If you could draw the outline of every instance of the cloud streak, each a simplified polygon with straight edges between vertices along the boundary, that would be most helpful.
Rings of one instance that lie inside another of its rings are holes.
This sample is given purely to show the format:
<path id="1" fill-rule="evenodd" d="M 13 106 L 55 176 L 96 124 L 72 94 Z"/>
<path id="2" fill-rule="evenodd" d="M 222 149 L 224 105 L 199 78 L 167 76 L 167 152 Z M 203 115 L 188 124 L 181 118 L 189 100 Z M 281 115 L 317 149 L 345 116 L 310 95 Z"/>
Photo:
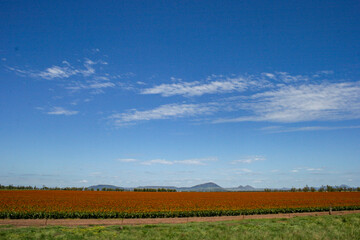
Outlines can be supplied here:
<path id="1" fill-rule="evenodd" d="M 207 165 L 208 161 L 209 162 L 217 161 L 217 158 L 213 157 L 209 158 L 200 158 L 181 160 L 171 161 L 163 159 L 157 159 L 146 161 L 141 162 L 141 164 L 146 165 L 151 165 L 155 164 L 168 165 L 180 164 L 187 165 Z"/>
<path id="2" fill-rule="evenodd" d="M 65 115 L 67 116 L 74 115 L 78 114 L 78 111 L 68 110 L 62 107 L 54 107 L 48 112 L 47 113 L 47 114 L 52 115 Z"/>
<path id="3" fill-rule="evenodd" d="M 235 118 L 221 119 L 212 122 L 217 123 L 255 121 L 265 121 L 286 123 L 310 121 L 343 120 L 360 118 L 360 82 L 346 82 L 344 83 L 303 84 L 298 86 L 285 86 L 275 90 L 271 90 L 255 94 L 251 96 L 245 101 L 236 103 L 238 109 L 247 111 L 249 113 Z"/>
<path id="4" fill-rule="evenodd" d="M 294 82 L 287 84 L 273 85 L 269 84 L 259 92 L 255 92 L 251 94 L 241 95 L 225 98 L 220 98 L 217 102 L 170 104 L 162 105 L 153 109 L 140 111 L 137 108 L 124 113 L 114 114 L 110 117 L 117 126 L 132 124 L 140 121 L 144 121 L 164 119 L 172 119 L 188 117 L 200 117 L 200 119 L 206 115 L 215 115 L 216 119 L 212 116 L 207 121 L 213 123 L 254 122 L 266 122 L 289 123 L 316 121 L 339 121 L 360 118 L 360 82 L 337 82 L 333 83 L 325 82 L 316 84 L 307 82 L 306 77 L 300 76 L 298 80 L 290 80 Z M 280 129 L 280 131 L 302 131 L 325 130 L 331 130 L 336 128 L 324 127 L 302 127 L 304 128 Z M 221 118 L 220 112 L 231 112 L 231 115 L 237 117 Z M 283 75 L 267 73 L 267 78 L 278 78 Z M 278 129 L 271 129 L 275 131 Z"/>
<path id="5" fill-rule="evenodd" d="M 264 161 L 267 159 L 263 156 L 250 156 L 237 160 L 232 161 L 233 164 L 241 163 L 245 163 L 248 164 L 253 163 L 259 161 Z"/>
<path id="6" fill-rule="evenodd" d="M 95 74 L 95 69 L 93 66 L 97 64 L 104 64 L 106 63 L 101 61 L 95 62 L 91 61 L 93 60 L 86 59 L 84 63 L 83 64 L 83 68 L 76 67 L 72 66 L 69 62 L 65 61 L 63 61 L 61 66 L 54 65 L 42 71 L 24 70 L 22 70 L 14 68 L 10 68 L 10 70 L 35 78 L 40 78 L 48 80 L 57 79 L 64 79 L 69 78 L 76 75 L 81 75 L 85 77 L 91 76 L 91 75 Z"/>
<path id="7" fill-rule="evenodd" d="M 219 80 L 213 81 L 206 83 L 202 83 L 198 81 L 190 82 L 184 82 L 168 84 L 163 84 L 142 90 L 140 94 L 159 94 L 164 97 L 168 97 L 176 95 L 188 96 L 189 97 L 196 96 L 200 96 L 206 94 L 224 93 L 229 92 L 237 91 L 239 92 L 244 91 L 251 87 L 259 86 L 258 82 L 253 80 L 240 77 L 236 78 L 228 78 L 224 80 Z"/>
<path id="8" fill-rule="evenodd" d="M 185 82 L 181 81 L 177 83 L 165 84 L 161 84 L 150 88 L 142 89 L 140 94 L 158 94 L 164 97 L 168 97 L 176 95 L 181 95 L 187 97 L 201 96 L 205 94 L 215 94 L 235 92 L 244 92 L 250 90 L 257 90 L 275 86 L 271 81 L 275 81 L 278 83 L 291 83 L 308 81 L 310 77 L 303 75 L 291 75 L 286 72 L 276 72 L 274 73 L 263 73 L 259 76 L 254 75 L 233 77 L 225 77 L 222 75 L 212 75 L 207 77 L 207 81 L 201 81 Z"/>
<path id="9" fill-rule="evenodd" d="M 110 116 L 116 126 L 121 126 L 136 122 L 143 121 L 155 120 L 164 119 L 173 119 L 199 115 L 207 115 L 217 111 L 217 106 L 213 102 L 208 104 L 170 104 L 162 105 L 156 108 L 150 110 L 140 111 L 135 109 L 127 113 L 114 114 Z"/>
<path id="10" fill-rule="evenodd" d="M 126 163 L 137 162 L 138 160 L 137 159 L 127 158 L 125 159 L 117 159 L 117 161 Z"/>
<path id="11" fill-rule="evenodd" d="M 9 70 L 20 76 L 48 80 L 67 80 L 66 82 L 62 81 L 60 86 L 73 92 L 84 90 L 89 90 L 93 94 L 104 93 L 104 89 L 119 87 L 125 90 L 132 90 L 132 85 L 122 82 L 115 82 L 115 80 L 125 79 L 136 76 L 131 72 L 123 74 L 110 74 L 103 71 L 103 65 L 109 64 L 101 59 L 96 61 L 85 58 L 79 65 L 72 65 L 67 61 L 63 60 L 62 64 L 54 65 L 43 70 L 42 71 L 29 69 L 23 69 L 16 67 L 5 67 Z"/>
<path id="12" fill-rule="evenodd" d="M 360 128 L 360 126 L 337 126 L 333 127 L 329 126 L 310 126 L 296 127 L 292 127 L 274 126 L 269 126 L 271 127 L 265 127 L 260 129 L 271 133 L 280 133 L 304 131 L 326 131 L 333 130 L 352 129 L 356 129 Z"/>

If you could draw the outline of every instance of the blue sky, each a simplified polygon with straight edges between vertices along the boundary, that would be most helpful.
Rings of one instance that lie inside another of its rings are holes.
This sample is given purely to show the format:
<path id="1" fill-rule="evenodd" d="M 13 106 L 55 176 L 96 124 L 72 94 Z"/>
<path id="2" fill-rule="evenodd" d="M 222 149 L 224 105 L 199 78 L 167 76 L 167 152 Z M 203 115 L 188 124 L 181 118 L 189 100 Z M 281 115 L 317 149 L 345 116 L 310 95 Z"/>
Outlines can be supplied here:
<path id="1" fill-rule="evenodd" d="M 248 184 L 257 187 L 319 186 L 323 184 L 360 186 L 360 14 L 360 2 L 354 1 L 86 1 L 0 1 L 0 85 L 0 184 L 51 186 L 87 186 L 95 184 L 112 184 L 120 186 L 159 185 L 189 186 L 210 181 L 229 187 Z"/>

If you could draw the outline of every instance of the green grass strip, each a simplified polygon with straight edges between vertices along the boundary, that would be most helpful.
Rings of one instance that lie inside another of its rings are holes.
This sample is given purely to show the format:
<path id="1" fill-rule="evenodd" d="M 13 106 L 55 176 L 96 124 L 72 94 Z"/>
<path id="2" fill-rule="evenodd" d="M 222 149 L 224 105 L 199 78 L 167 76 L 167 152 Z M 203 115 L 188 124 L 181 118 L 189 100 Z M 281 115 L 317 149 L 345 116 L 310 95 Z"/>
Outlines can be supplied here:
<path id="1" fill-rule="evenodd" d="M 106 240 L 110 239 L 143 240 L 166 240 L 170 239 L 175 240 L 196 240 L 200 239 L 223 240 L 291 239 L 299 240 L 318 239 L 336 239 L 347 240 L 360 239 L 360 214 L 351 214 L 339 216 L 331 215 L 312 217 L 299 217 L 288 219 L 258 219 L 234 221 L 173 224 L 166 224 L 131 226 L 90 226 L 68 227 L 58 226 L 36 227 L 24 227 L 6 226 L 0 229 L 0 239 L 8 240 L 21 239 L 26 239 L 30 240 L 35 239 L 58 239 L 87 240 L 92 239 L 97 240 L 102 239 Z"/>
<path id="2" fill-rule="evenodd" d="M 309 207 L 307 208 L 288 208 L 266 209 L 229 210 L 215 210 L 193 211 L 180 211 L 158 212 L 137 212 L 133 213 L 125 212 L 58 212 L 20 212 L 4 211 L 0 212 L 0 219 L 59 219 L 74 218 L 87 219 L 120 218 L 163 218 L 186 217 L 200 217 L 223 216 L 253 215 L 256 214 L 267 214 L 290 213 L 313 212 L 322 212 L 329 211 L 330 207 Z M 360 206 L 335 206 L 331 208 L 333 211 L 356 210 L 360 210 Z"/>

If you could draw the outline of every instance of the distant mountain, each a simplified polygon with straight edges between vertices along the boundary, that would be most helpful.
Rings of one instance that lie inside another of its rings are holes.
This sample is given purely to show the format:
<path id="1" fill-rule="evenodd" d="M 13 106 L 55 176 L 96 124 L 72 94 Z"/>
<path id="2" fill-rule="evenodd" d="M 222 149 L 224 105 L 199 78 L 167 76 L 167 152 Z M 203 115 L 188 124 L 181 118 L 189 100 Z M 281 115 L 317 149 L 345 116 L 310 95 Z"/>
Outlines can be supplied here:
<path id="1" fill-rule="evenodd" d="M 249 185 L 244 186 L 240 185 L 240 186 L 233 188 L 226 188 L 226 190 L 231 191 L 263 191 L 263 188 L 255 188 Z"/>
<path id="2" fill-rule="evenodd" d="M 211 188 L 221 188 L 220 186 L 212 182 L 209 182 L 207 183 L 196 185 L 190 188 L 194 189 L 198 189 Z"/>
<path id="3" fill-rule="evenodd" d="M 241 191 L 252 191 L 257 190 L 255 188 L 249 185 L 243 186 L 241 185 L 237 188 Z"/>
<path id="4" fill-rule="evenodd" d="M 93 189 L 95 190 L 99 189 L 100 190 L 104 188 L 117 189 L 123 189 L 125 188 L 115 186 L 113 185 L 94 185 L 96 186 L 91 186 L 87 188 L 89 189 Z"/>
<path id="5" fill-rule="evenodd" d="M 197 185 L 187 188 L 178 188 L 179 191 L 188 191 L 205 192 L 212 192 L 210 191 L 216 192 L 223 191 L 227 191 L 227 190 L 212 182 L 210 182 L 206 183 Z"/>

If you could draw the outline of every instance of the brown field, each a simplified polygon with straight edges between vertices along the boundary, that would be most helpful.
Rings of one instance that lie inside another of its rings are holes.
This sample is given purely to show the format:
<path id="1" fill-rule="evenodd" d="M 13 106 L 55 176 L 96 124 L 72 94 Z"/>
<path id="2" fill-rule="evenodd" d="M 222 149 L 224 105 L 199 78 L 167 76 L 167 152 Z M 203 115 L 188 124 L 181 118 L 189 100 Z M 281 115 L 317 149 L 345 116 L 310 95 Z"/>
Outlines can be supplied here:
<path id="1" fill-rule="evenodd" d="M 129 214 L 128 217 L 156 217 L 156 215 L 138 215 L 145 213 L 163 213 L 161 217 L 173 216 L 173 213 L 185 213 L 178 216 L 203 216 L 200 214 L 195 215 L 186 213 L 203 212 L 204 216 L 227 215 L 232 215 L 231 212 L 235 211 L 233 215 L 237 215 L 236 211 L 247 211 L 248 214 L 265 213 L 263 210 L 272 209 L 278 210 L 270 213 L 290 212 L 294 209 L 303 209 L 300 211 L 326 211 L 327 208 L 346 207 L 338 210 L 344 210 L 348 207 L 356 207 L 351 209 L 357 209 L 360 205 L 360 192 L 117 192 L 95 191 L 55 191 L 33 190 L 25 190 L 23 191 L 0 191 L 0 212 L 3 218 L 42 218 L 47 217 L 40 214 L 51 213 L 51 218 L 69 218 L 78 217 L 83 218 L 120 217 L 116 214 Z M 280 208 L 285 211 L 279 211 Z"/>

